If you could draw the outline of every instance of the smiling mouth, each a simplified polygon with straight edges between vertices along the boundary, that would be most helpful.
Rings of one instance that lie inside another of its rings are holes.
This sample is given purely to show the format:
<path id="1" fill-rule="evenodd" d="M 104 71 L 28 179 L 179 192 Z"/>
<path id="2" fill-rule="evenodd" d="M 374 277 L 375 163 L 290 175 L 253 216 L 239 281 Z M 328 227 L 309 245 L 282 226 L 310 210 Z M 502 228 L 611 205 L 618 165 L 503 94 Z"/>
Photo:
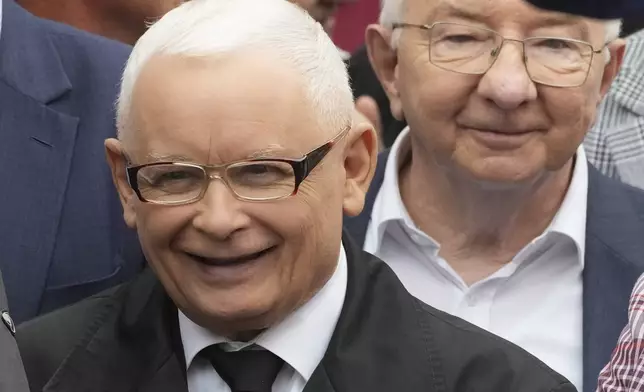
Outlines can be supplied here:
<path id="1" fill-rule="evenodd" d="M 216 258 L 199 256 L 194 254 L 188 253 L 193 259 L 202 264 L 213 267 L 221 267 L 236 266 L 248 263 L 255 261 L 268 254 L 275 250 L 278 246 L 272 246 L 261 251 L 237 257 L 229 258 Z"/>
<path id="2" fill-rule="evenodd" d="M 520 136 L 528 134 L 535 132 L 534 130 L 514 131 L 503 131 L 484 129 L 474 129 L 479 132 L 498 135 L 507 136 Z"/>

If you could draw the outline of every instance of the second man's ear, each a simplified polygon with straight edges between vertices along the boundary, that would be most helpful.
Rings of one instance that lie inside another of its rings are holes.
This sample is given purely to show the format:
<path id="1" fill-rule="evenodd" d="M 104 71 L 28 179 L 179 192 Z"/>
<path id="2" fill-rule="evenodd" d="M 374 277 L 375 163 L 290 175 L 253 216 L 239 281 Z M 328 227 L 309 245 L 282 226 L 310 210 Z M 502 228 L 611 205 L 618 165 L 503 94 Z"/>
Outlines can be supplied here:
<path id="1" fill-rule="evenodd" d="M 600 98 L 604 99 L 602 98 L 606 95 L 619 71 L 623 62 L 627 44 L 625 40 L 621 39 L 617 39 L 608 45 L 606 50 L 609 50 L 610 61 L 605 65 L 603 75 L 601 89 L 601 94 Z"/>
<path id="2" fill-rule="evenodd" d="M 389 99 L 391 111 L 393 116 L 400 121 L 404 120 L 404 116 L 397 86 L 398 72 L 398 56 L 396 51 L 391 44 L 392 31 L 378 24 L 368 25 L 365 35 L 366 44 L 370 62 L 381 84 Z"/>

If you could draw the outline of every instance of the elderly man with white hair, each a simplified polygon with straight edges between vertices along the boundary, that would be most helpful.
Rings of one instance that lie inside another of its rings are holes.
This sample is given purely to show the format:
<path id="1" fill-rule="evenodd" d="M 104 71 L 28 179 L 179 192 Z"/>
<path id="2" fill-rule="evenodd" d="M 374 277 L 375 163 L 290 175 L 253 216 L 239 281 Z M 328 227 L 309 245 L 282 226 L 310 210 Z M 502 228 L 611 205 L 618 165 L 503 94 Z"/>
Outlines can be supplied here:
<path id="1" fill-rule="evenodd" d="M 193 0 L 168 13 L 137 42 L 125 71 L 118 106 L 119 138 L 106 141 L 107 156 L 129 228 L 136 229 L 149 269 L 134 281 L 20 327 L 17 336 L 31 390 L 53 392 L 392 392 L 440 392 L 486 390 L 497 392 L 574 392 L 572 384 L 531 355 L 503 339 L 425 305 L 410 295 L 383 262 L 357 248 L 342 233 L 343 214 L 359 214 L 376 160 L 376 134 L 370 125 L 352 122 L 353 102 L 344 63 L 323 28 L 298 7 L 282 0 Z"/>
<path id="2" fill-rule="evenodd" d="M 371 62 L 389 98 L 393 114 L 410 125 L 398 137 L 390 150 L 379 157 L 379 164 L 360 216 L 346 219 L 346 227 L 363 248 L 387 262 L 413 296 L 434 307 L 460 317 L 521 346 L 572 381 L 580 391 L 594 392 L 601 367 L 607 362 L 626 319 L 629 293 L 644 267 L 644 193 L 605 177 L 588 163 L 582 142 L 596 119 L 597 108 L 619 69 L 625 45 L 619 38 L 620 20 L 603 21 L 538 9 L 522 0 L 384 0 L 379 24 L 369 26 L 366 36 Z"/>

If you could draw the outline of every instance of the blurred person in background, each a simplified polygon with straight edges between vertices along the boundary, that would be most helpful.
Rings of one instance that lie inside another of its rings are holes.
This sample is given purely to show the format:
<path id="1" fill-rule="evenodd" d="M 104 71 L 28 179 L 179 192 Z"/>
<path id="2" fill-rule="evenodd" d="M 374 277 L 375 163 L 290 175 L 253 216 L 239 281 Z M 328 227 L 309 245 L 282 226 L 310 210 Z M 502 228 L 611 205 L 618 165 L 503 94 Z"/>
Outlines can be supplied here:
<path id="1" fill-rule="evenodd" d="M 621 69 L 599 109 L 596 124 L 586 137 L 585 143 L 589 160 L 602 172 L 638 188 L 644 188 L 644 23 L 636 23 L 630 22 L 629 28 L 634 29 L 638 28 L 643 29 L 626 38 L 626 51 Z"/>
<path id="2" fill-rule="evenodd" d="M 166 13 L 187 0 L 44 0 L 17 0 L 20 5 L 37 16 L 67 24 L 92 33 L 133 45 L 146 30 L 148 26 Z M 308 12 L 315 20 L 321 24 L 327 33 L 331 36 L 335 23 L 335 14 L 339 5 L 352 0 L 287 0 L 293 3 L 297 4 Z"/>
<path id="3" fill-rule="evenodd" d="M 327 34 L 331 37 L 333 36 L 333 32 L 336 20 L 336 13 L 340 5 L 346 3 L 351 2 L 356 0 L 287 0 L 298 5 L 308 12 L 314 20 L 321 24 Z M 342 59 L 346 60 L 350 57 L 349 53 L 339 48 Z"/>
<path id="4" fill-rule="evenodd" d="M 628 321 L 620 336 L 610 361 L 600 373 L 597 392 L 642 392 L 644 388 L 644 275 L 642 275 L 633 288 L 628 307 Z"/>
<path id="5" fill-rule="evenodd" d="M 156 20 L 170 10 L 181 4 L 185 0 L 37 0 L 17 0 L 19 4 L 32 13 L 37 16 L 67 24 L 83 30 L 128 44 L 132 46 L 146 30 L 148 25 Z"/>
<path id="6" fill-rule="evenodd" d="M 127 229 L 120 218 L 120 204 L 112 186 L 110 172 L 103 159 L 102 140 L 116 134 L 114 106 L 122 68 L 130 52 L 130 47 L 53 22 L 35 17 L 10 0 L 0 0 L 0 180 L 2 184 L 0 195 L 0 265 L 14 322 L 20 323 L 37 315 L 72 303 L 117 284 L 141 270 L 140 252 L 134 231 Z"/>
<path id="7" fill-rule="evenodd" d="M 336 20 L 335 16 L 338 6 L 352 0 L 287 0 L 298 5 L 308 12 L 314 20 L 321 24 L 325 31 L 330 37 L 332 35 Z"/>

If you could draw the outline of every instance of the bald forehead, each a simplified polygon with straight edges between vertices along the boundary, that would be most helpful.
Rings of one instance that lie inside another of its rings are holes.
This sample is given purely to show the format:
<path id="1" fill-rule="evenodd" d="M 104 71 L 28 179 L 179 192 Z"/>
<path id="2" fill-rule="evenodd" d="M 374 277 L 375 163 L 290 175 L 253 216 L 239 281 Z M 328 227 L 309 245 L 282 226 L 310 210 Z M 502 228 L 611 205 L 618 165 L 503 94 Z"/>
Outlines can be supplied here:
<path id="1" fill-rule="evenodd" d="M 297 105 L 299 110 L 306 111 L 308 104 L 305 81 L 290 65 L 276 56 L 266 53 L 251 50 L 214 56 L 159 55 L 152 57 L 143 68 L 134 86 L 133 103 L 135 107 L 140 105 L 141 101 L 152 99 L 160 103 L 185 96 L 201 100 L 207 105 L 210 100 L 218 105 L 239 103 L 248 105 L 259 104 L 283 104 L 287 106 Z M 218 110 L 215 106 L 211 110 Z"/>
<path id="2" fill-rule="evenodd" d="M 267 144 L 288 145 L 287 141 L 292 141 L 294 150 L 315 131 L 313 108 L 309 103 L 303 78 L 281 59 L 266 52 L 244 51 L 213 57 L 190 57 L 174 55 L 156 55 L 144 66 L 134 86 L 132 105 L 132 131 L 136 136 L 132 141 L 150 147 L 151 141 L 167 146 L 185 144 L 189 140 L 194 145 L 227 145 L 231 151 L 241 149 L 237 140 L 247 140 L 248 151 L 242 151 L 246 155 L 255 151 L 249 147 L 257 149 L 265 147 L 258 137 L 264 137 Z"/>
<path id="3" fill-rule="evenodd" d="M 267 74 L 297 83 L 303 82 L 295 71 L 293 66 L 268 49 L 250 48 L 211 55 L 167 54 L 155 54 L 142 68 L 141 75 L 152 72 L 168 72 L 189 73 L 195 70 L 207 70 L 212 71 L 213 76 L 220 76 L 224 79 L 235 74 L 252 71 Z"/>

